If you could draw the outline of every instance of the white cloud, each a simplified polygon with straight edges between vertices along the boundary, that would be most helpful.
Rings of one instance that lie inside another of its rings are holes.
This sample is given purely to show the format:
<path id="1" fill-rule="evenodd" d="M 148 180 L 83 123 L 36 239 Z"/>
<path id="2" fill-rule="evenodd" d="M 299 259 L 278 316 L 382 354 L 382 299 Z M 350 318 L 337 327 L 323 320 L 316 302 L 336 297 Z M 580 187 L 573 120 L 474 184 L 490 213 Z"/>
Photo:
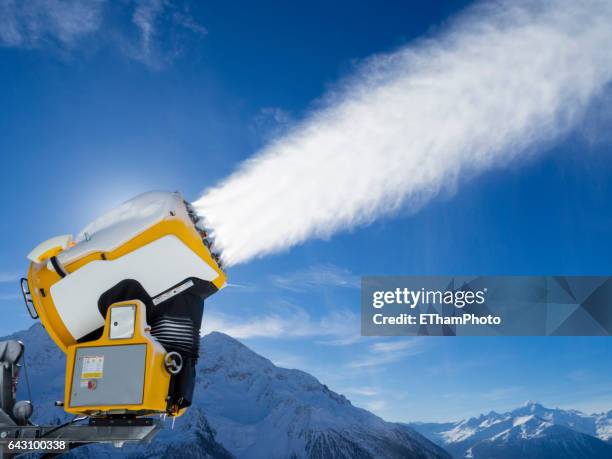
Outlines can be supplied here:
<path id="1" fill-rule="evenodd" d="M 318 319 L 313 318 L 307 311 L 300 307 L 284 302 L 282 306 L 264 314 L 251 314 L 244 316 L 230 315 L 214 311 L 207 311 L 203 323 L 203 332 L 208 333 L 214 331 L 220 331 L 239 339 L 258 338 L 281 338 L 314 337 L 338 339 L 347 339 L 359 332 L 359 318 L 353 313 L 349 311 L 335 311 Z"/>
<path id="2" fill-rule="evenodd" d="M 259 290 L 259 287 L 255 285 L 246 283 L 237 283 L 229 282 L 225 284 L 225 289 L 228 289 L 234 291 L 238 291 L 244 293 L 250 293 L 255 292 Z"/>
<path id="3" fill-rule="evenodd" d="M 352 387 L 340 391 L 344 394 L 355 395 L 365 397 L 373 397 L 379 395 L 379 390 L 371 387 Z"/>
<path id="4" fill-rule="evenodd" d="M 330 346 L 346 346 L 350 345 L 369 339 L 368 337 L 365 337 L 360 334 L 359 329 L 354 329 L 352 333 L 342 336 L 338 338 L 319 340 L 316 341 L 317 344 L 322 344 Z"/>
<path id="5" fill-rule="evenodd" d="M 73 47 L 78 40 L 98 30 L 101 24 L 104 0 L 30 0 L 26 1 L 10 0 L 0 0 L 0 42 L 3 46 L 38 47 L 50 41 L 60 46 Z"/>
<path id="6" fill-rule="evenodd" d="M 132 16 L 133 21 L 140 31 L 140 53 L 139 58 L 145 62 L 148 62 L 152 57 L 151 42 L 156 30 L 156 22 L 160 13 L 163 11 L 163 0 L 139 0 Z"/>
<path id="7" fill-rule="evenodd" d="M 384 366 L 400 361 L 407 357 L 418 355 L 425 351 L 424 341 L 411 338 L 405 338 L 400 341 L 394 342 L 382 342 L 371 344 L 369 352 L 365 355 L 347 364 L 348 368 L 359 369 L 365 369 Z"/>
<path id="8" fill-rule="evenodd" d="M 0 45 L 10 47 L 33 48 L 45 48 L 50 47 L 61 52 L 70 52 L 78 48 L 85 38 L 95 38 L 97 43 L 114 46 L 127 56 L 152 68 L 159 68 L 171 62 L 182 52 L 182 40 L 186 32 L 200 37 L 208 32 L 191 14 L 188 6 L 167 0 L 136 0 L 119 5 L 115 5 L 105 0 L 0 0 Z M 124 14 L 128 14 L 127 28 L 124 24 Z M 134 30 L 137 34 L 137 39 L 132 38 Z"/>
<path id="9" fill-rule="evenodd" d="M 121 39 L 121 47 L 128 56 L 152 68 L 160 68 L 171 62 L 183 52 L 183 46 L 181 40 L 184 30 L 200 37 L 208 33 L 206 28 L 197 22 L 191 14 L 188 7 L 184 5 L 180 7 L 167 0 L 136 0 L 131 19 L 138 30 L 138 38 L 136 47 L 133 41 L 128 38 Z"/>
<path id="10" fill-rule="evenodd" d="M 201 35 L 205 35 L 209 32 L 204 26 L 200 24 L 190 15 L 188 10 L 183 11 L 185 12 L 176 11 L 173 16 L 175 23 L 197 34 Z"/>
<path id="11" fill-rule="evenodd" d="M 360 282 L 360 278 L 352 274 L 349 270 L 329 264 L 321 264 L 287 275 L 276 275 L 270 276 L 270 280 L 276 287 L 287 290 L 296 292 L 307 291 L 322 287 L 332 287 L 359 288 Z"/>

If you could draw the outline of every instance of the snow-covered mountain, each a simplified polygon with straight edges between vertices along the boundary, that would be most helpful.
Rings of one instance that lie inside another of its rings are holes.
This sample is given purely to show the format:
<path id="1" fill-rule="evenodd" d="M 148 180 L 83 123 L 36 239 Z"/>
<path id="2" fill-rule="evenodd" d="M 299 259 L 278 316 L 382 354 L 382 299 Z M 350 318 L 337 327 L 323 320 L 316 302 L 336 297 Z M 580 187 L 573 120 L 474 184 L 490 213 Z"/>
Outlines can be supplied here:
<path id="1" fill-rule="evenodd" d="M 186 451 L 191 457 L 282 458 L 390 458 L 449 459 L 449 454 L 404 424 L 386 422 L 368 411 L 354 406 L 342 395 L 336 393 L 305 372 L 277 367 L 236 340 L 222 333 L 212 333 L 202 338 L 195 402 L 186 415 L 178 418 L 172 431 L 169 424 L 150 445 L 123 448 L 120 455 L 132 457 L 185 457 Z M 53 401 L 62 399 L 64 379 L 64 358 L 38 323 L 26 331 L 18 333 L 11 337 L 24 340 L 35 407 L 35 421 L 39 423 L 56 423 L 67 418 L 62 409 L 53 406 Z M 117 456 L 118 451 L 108 447 L 95 446 L 75 449 L 74 456 Z M 21 398 L 28 397 L 23 378 L 19 385 Z"/>
<path id="2" fill-rule="evenodd" d="M 534 402 L 528 402 L 522 406 L 506 413 L 491 412 L 485 415 L 452 423 L 415 423 L 410 425 L 438 445 L 442 446 L 456 458 L 490 459 L 501 458 L 612 458 L 612 412 L 590 415 L 574 410 L 551 409 Z"/>

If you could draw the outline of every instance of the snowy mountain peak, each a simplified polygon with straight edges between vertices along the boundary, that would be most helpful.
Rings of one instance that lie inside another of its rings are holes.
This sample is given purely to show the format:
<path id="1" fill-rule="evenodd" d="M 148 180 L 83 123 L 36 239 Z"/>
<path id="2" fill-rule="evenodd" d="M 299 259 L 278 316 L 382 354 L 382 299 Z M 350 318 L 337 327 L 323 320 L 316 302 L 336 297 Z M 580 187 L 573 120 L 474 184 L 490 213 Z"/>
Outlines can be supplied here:
<path id="1" fill-rule="evenodd" d="M 197 367 L 197 379 L 193 406 L 177 420 L 173 430 L 163 429 L 151 445 L 126 448 L 120 451 L 98 446 L 77 449 L 74 454 L 85 457 L 98 456 L 114 457 L 127 456 L 134 459 L 142 457 L 184 457 L 178 452 L 189 451 L 193 456 L 211 458 L 324 458 L 380 458 L 451 459 L 446 452 L 407 426 L 388 422 L 363 409 L 353 406 L 347 398 L 331 390 L 311 375 L 302 371 L 280 368 L 235 339 L 222 333 L 214 332 L 201 338 L 201 354 Z M 63 410 L 54 406 L 52 402 L 63 397 L 65 360 L 63 354 L 52 342 L 39 323 L 29 329 L 11 336 L 25 342 L 35 408 L 35 421 L 41 423 L 58 423 L 68 418 Z M 19 390 L 25 390 L 25 384 Z"/>
<path id="2" fill-rule="evenodd" d="M 537 418 L 533 415 L 519 417 L 512 419 L 512 423 L 513 427 L 519 426 L 522 425 L 527 424 L 531 421 L 533 421 Z"/>
<path id="3" fill-rule="evenodd" d="M 414 428 L 428 438 L 447 449 L 455 457 L 487 458 L 510 457 L 538 458 L 542 457 L 569 458 L 579 457 L 590 458 L 605 458 L 612 457 L 612 444 L 606 443 L 612 439 L 612 418 L 601 414 L 588 415 L 575 410 L 550 409 L 536 402 L 529 402 L 511 411 L 500 414 L 494 412 L 454 423 L 434 424 L 413 424 Z"/>
<path id="4" fill-rule="evenodd" d="M 541 404 L 537 402 L 532 401 L 528 401 L 519 407 L 515 409 L 510 412 L 513 416 L 525 416 L 530 414 L 543 415 L 549 414 L 554 412 L 556 410 L 546 408 Z"/>
<path id="5" fill-rule="evenodd" d="M 249 368 L 267 369 L 271 369 L 275 366 L 269 360 L 257 354 L 237 340 L 221 332 L 213 332 L 201 338 L 201 358 L 205 359 L 207 368 L 217 365 L 224 368 L 229 369 L 233 367 L 235 369 L 240 368 L 245 370 Z"/>
<path id="6" fill-rule="evenodd" d="M 245 352 L 254 355 L 258 355 L 246 346 L 236 339 L 224 333 L 216 331 L 214 331 L 206 335 L 201 338 L 202 342 L 206 342 L 208 346 L 215 347 L 221 346 L 225 348 L 233 348 L 238 349 L 242 352 Z"/>

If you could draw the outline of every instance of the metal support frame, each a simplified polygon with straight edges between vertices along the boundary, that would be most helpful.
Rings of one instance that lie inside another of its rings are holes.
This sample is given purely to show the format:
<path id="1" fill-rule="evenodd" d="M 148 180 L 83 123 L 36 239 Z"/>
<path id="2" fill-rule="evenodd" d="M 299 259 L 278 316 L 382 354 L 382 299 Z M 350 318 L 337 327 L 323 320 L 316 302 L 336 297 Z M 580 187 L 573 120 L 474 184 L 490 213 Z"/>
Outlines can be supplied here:
<path id="1" fill-rule="evenodd" d="M 162 427 L 161 421 L 153 418 L 120 417 L 99 417 L 89 418 L 88 424 L 79 425 L 71 422 L 60 425 L 50 425 L 42 426 L 34 425 L 27 420 L 21 419 L 12 412 L 16 402 L 16 379 L 20 367 L 18 363 L 23 354 L 24 344 L 18 341 L 5 341 L 0 343 L 0 459 L 7 459 L 28 451 L 16 449 L 10 450 L 8 446 L 9 442 L 19 441 L 30 442 L 45 440 L 61 440 L 66 442 L 66 450 L 89 444 L 104 443 L 120 446 L 127 442 L 150 442 L 154 436 Z"/>
<path id="2" fill-rule="evenodd" d="M 99 443 L 112 444 L 119 447 L 126 443 L 149 443 L 162 427 L 161 421 L 150 418 L 135 419 L 132 424 L 110 425 L 97 425 L 93 423 L 85 425 L 69 425 L 61 427 L 55 426 L 6 426 L 0 425 L 0 459 L 7 459 L 26 452 L 26 450 L 9 450 L 8 445 L 10 441 L 20 440 L 25 442 L 37 440 L 61 440 L 66 442 L 65 450 L 56 452 L 60 453 L 81 446 Z M 43 450 L 51 453 L 53 450 Z"/>

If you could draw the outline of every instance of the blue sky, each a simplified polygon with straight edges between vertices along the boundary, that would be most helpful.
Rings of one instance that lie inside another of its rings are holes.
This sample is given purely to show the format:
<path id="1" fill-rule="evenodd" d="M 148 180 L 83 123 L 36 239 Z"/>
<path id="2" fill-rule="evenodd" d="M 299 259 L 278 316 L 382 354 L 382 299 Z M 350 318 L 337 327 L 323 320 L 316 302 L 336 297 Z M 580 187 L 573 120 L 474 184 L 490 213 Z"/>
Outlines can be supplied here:
<path id="1" fill-rule="evenodd" d="M 9 2 L 0 16 L 0 183 L 3 209 L 0 269 L 0 335 L 31 325 L 18 297 L 16 279 L 28 269 L 25 256 L 34 245 L 53 235 L 77 231 L 102 212 L 139 193 L 153 189 L 180 190 L 189 200 L 233 171 L 240 162 L 305 114 L 337 80 L 351 73 L 357 62 L 375 53 L 389 51 L 440 28 L 463 6 L 460 2 L 311 2 L 300 5 L 262 1 L 257 7 L 223 2 L 73 2 L 51 15 L 50 1 L 38 0 L 24 13 Z M 553 405 L 596 411 L 612 409 L 612 341 L 608 338 L 427 338 L 379 339 L 359 337 L 359 276 L 381 274 L 609 274 L 612 257 L 612 169 L 611 146 L 612 98 L 604 93 L 577 128 L 541 154 L 461 183 L 456 192 L 439 196 L 416 214 L 402 214 L 336 235 L 329 240 L 310 241 L 286 252 L 232 268 L 228 273 L 231 286 L 208 301 L 206 307 L 207 328 L 225 330 L 280 365 L 306 370 L 356 403 L 392 420 L 449 420 L 512 407 L 530 399 Z"/>

